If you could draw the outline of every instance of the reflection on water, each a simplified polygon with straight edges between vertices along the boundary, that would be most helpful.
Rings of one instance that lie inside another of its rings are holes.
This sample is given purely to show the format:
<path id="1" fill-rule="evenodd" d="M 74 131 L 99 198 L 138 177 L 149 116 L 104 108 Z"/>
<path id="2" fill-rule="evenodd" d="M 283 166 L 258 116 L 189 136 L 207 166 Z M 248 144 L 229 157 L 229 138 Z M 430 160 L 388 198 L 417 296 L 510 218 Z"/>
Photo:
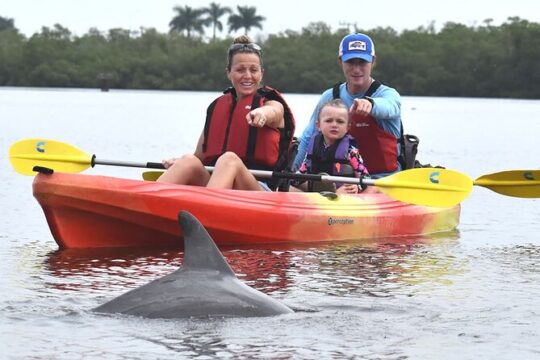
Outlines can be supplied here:
<path id="1" fill-rule="evenodd" d="M 287 245 L 275 246 L 271 249 L 260 247 L 240 249 L 223 249 L 222 253 L 239 278 L 249 285 L 267 293 L 283 293 L 296 288 L 339 296 L 387 296 L 396 290 L 394 284 L 408 285 L 431 281 L 445 282 L 446 275 L 461 271 L 455 259 L 441 251 L 459 239 L 459 233 L 455 231 L 441 235 L 418 237 L 393 238 L 383 242 L 360 242 L 317 244 Z M 174 271 L 182 264 L 183 252 L 174 250 L 122 249 L 65 249 L 51 252 L 45 256 L 45 268 L 50 274 L 48 286 L 61 290 L 78 291 L 87 288 L 102 294 L 133 288 Z"/>
<path id="2" fill-rule="evenodd" d="M 338 244 L 322 249 L 315 249 L 303 255 L 298 262 L 298 273 L 311 280 L 301 285 L 309 290 L 335 296 L 346 297 L 370 296 L 377 297 L 394 296 L 405 290 L 410 285 L 419 285 L 425 283 L 445 283 L 449 281 L 447 276 L 461 272 L 463 267 L 459 260 L 452 256 L 449 250 L 459 238 L 459 233 L 457 231 L 431 237 L 400 239 L 391 243 L 375 243 L 370 246 L 355 244 Z"/>
<path id="3" fill-rule="evenodd" d="M 99 291 L 106 291 L 117 288 L 122 289 L 130 288 L 140 285 L 142 279 L 146 281 L 166 275 L 176 270 L 182 265 L 183 252 L 175 250 L 117 249 L 66 249 L 52 252 L 47 256 L 46 261 L 47 268 L 55 278 L 55 283 L 50 285 L 67 290 L 78 290 L 82 287 L 87 287 Z M 271 292 L 287 288 L 287 278 L 286 274 L 291 264 L 290 257 L 292 252 L 285 250 L 253 249 L 249 250 L 224 250 L 223 254 L 238 277 L 247 283 L 266 292 Z"/>

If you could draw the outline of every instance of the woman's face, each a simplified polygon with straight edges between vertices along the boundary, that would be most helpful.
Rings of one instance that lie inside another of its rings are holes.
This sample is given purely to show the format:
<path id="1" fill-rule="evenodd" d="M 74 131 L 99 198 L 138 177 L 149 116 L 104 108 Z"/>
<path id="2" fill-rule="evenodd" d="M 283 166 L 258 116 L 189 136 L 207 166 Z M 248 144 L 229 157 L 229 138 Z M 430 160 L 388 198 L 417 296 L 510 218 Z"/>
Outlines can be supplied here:
<path id="1" fill-rule="evenodd" d="M 238 97 L 241 98 L 254 94 L 259 87 L 263 77 L 263 70 L 258 55 L 254 53 L 239 53 L 232 56 L 231 69 L 227 71 L 227 76 L 235 89 Z"/>

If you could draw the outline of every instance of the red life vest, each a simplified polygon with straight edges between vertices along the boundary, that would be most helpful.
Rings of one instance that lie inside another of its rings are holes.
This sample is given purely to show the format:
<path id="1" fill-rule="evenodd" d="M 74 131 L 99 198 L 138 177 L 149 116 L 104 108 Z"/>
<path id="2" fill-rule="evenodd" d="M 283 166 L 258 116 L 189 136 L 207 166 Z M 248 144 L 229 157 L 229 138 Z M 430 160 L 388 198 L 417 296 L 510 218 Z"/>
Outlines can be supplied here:
<path id="1" fill-rule="evenodd" d="M 393 172 L 398 169 L 397 156 L 397 143 L 398 139 L 395 136 L 381 128 L 373 117 L 369 115 L 365 116 L 354 114 L 351 118 L 351 126 L 349 132 L 358 142 L 359 146 L 358 149 L 363 158 L 366 168 L 372 173 Z"/>
<path id="2" fill-rule="evenodd" d="M 364 116 L 357 114 L 351 115 L 351 126 L 348 132 L 358 141 L 358 148 L 359 152 L 362 156 L 365 165 L 371 174 L 387 172 L 395 172 L 398 168 L 398 158 L 397 147 L 398 139 L 392 134 L 380 127 L 375 118 L 370 115 Z M 371 96 L 382 83 L 374 81 L 364 96 Z M 334 89 L 333 94 L 334 98 L 339 98 L 339 84 Z"/>
<path id="3" fill-rule="evenodd" d="M 257 89 L 254 95 L 237 100 L 236 94 L 233 88 L 228 89 L 208 107 L 204 133 L 204 139 L 202 147 L 204 165 L 213 165 L 219 156 L 228 151 L 234 152 L 241 158 L 248 168 L 254 169 L 281 170 L 287 165 L 288 149 L 294 133 L 295 124 L 291 111 L 279 92 L 268 87 Z M 272 128 L 267 126 L 260 128 L 250 126 L 246 120 L 246 115 L 252 110 L 263 105 L 268 100 L 277 100 L 284 106 L 285 116 L 285 124 L 283 129 Z"/>

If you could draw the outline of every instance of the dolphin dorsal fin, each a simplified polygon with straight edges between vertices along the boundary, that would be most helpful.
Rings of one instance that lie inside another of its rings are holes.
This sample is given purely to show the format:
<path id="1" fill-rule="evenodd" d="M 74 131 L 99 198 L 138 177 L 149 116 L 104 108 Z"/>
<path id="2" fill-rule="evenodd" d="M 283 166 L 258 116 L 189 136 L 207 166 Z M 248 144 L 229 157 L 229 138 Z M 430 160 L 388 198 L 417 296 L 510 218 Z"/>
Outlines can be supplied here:
<path id="1" fill-rule="evenodd" d="M 179 222 L 184 235 L 184 252 L 183 269 L 189 269 L 210 270 L 219 271 L 220 273 L 236 277 L 236 276 L 204 227 L 192 214 L 186 211 L 181 211 L 178 216 Z"/>

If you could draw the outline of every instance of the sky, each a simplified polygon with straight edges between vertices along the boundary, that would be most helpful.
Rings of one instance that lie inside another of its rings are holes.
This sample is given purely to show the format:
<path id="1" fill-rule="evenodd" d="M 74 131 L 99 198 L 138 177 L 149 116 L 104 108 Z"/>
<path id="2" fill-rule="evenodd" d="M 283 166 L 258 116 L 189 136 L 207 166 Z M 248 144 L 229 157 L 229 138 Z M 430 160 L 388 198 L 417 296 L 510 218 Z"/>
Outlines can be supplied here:
<path id="1" fill-rule="evenodd" d="M 389 26 L 400 32 L 405 29 L 415 29 L 421 26 L 427 27 L 434 20 L 436 30 L 441 28 L 446 22 L 456 22 L 470 26 L 481 25 L 485 19 L 491 18 L 493 26 L 505 22 L 509 16 L 517 16 L 532 22 L 540 22 L 540 13 L 537 9 L 537 0 L 486 1 L 474 0 L 388 0 L 380 1 L 342 0 L 321 1 L 313 0 L 280 0 L 264 1 L 242 0 L 238 1 L 228 0 L 0 0 L 0 16 L 14 19 L 16 28 L 27 36 L 40 31 L 42 26 L 52 27 L 57 23 L 67 28 L 75 35 L 80 36 L 88 32 L 90 28 L 95 27 L 102 31 L 107 31 L 112 28 L 120 28 L 137 31 L 141 28 L 156 28 L 160 33 L 169 31 L 168 24 L 175 14 L 173 7 L 186 5 L 196 8 L 206 7 L 212 2 L 235 9 L 237 5 L 244 6 L 255 6 L 258 14 L 267 18 L 262 22 L 263 30 L 252 29 L 250 35 L 274 34 L 287 30 L 299 31 L 311 22 L 324 21 L 334 30 L 354 23 L 358 28 L 367 29 Z M 226 16 L 221 20 L 226 26 Z"/>

